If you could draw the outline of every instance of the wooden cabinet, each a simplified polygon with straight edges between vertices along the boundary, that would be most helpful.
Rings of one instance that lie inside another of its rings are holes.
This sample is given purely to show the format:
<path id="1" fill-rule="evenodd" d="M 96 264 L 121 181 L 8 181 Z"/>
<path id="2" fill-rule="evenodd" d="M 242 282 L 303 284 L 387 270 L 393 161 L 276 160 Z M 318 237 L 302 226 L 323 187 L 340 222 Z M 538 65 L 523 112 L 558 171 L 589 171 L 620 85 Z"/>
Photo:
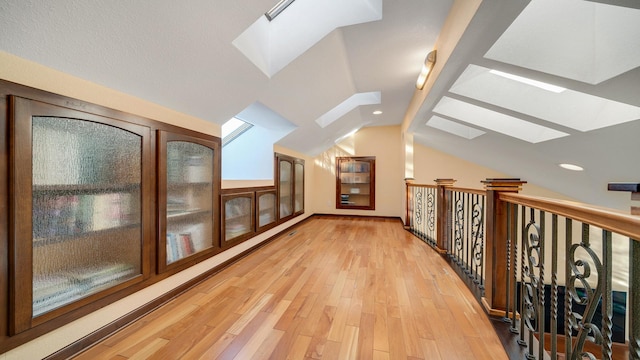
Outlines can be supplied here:
<path id="1" fill-rule="evenodd" d="M 261 231 L 265 230 L 277 224 L 277 191 L 274 189 L 270 190 L 264 190 L 256 191 L 256 230 Z"/>
<path id="2" fill-rule="evenodd" d="M 102 308 L 286 221 L 304 212 L 304 161 L 285 155 L 276 155 L 275 184 L 267 187 L 220 190 L 220 138 L 0 80 L 0 122 L 5 130 L 0 140 L 5 149 L 0 164 L 7 176 L 0 178 L 0 206 L 5 208 L 5 217 L 0 221 L 0 287 L 0 303 L 4 308 L 0 316 L 0 349 L 11 349 Z"/>
<path id="3" fill-rule="evenodd" d="M 375 210 L 375 157 L 336 157 L 336 208 L 341 209 L 350 209 Z"/>
<path id="4" fill-rule="evenodd" d="M 142 281 L 151 275 L 149 257 L 152 236 L 153 212 L 153 192 L 151 138 L 150 128 L 131 123 L 19 97 L 10 97 L 10 145 L 12 157 L 10 163 L 10 209 L 9 250 L 13 255 L 10 263 L 9 334 L 17 334 L 113 293 L 119 289 Z"/>
<path id="5" fill-rule="evenodd" d="M 298 215 L 304 213 L 304 160 L 281 154 L 276 153 L 276 162 L 278 202 L 278 221 L 286 221 Z"/>
<path id="6" fill-rule="evenodd" d="M 251 237 L 255 232 L 255 193 L 251 191 L 234 192 L 234 190 L 225 191 L 222 196 L 222 231 L 223 237 L 222 248 L 227 249 Z"/>
<path id="7" fill-rule="evenodd" d="M 168 269 L 178 269 L 190 264 L 191 260 L 210 256 L 220 251 L 218 212 L 219 204 L 220 165 L 219 141 L 159 130 L 158 139 L 158 189 L 159 218 L 158 269 L 160 273 Z"/>

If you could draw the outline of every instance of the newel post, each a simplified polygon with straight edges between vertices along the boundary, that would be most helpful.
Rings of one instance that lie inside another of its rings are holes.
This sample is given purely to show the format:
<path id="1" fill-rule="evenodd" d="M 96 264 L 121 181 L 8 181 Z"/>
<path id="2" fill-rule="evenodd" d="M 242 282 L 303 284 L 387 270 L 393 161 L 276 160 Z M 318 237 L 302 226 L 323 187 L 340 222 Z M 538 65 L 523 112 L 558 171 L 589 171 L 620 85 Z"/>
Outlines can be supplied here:
<path id="1" fill-rule="evenodd" d="M 447 241 L 448 237 L 449 221 L 448 216 L 451 214 L 448 212 L 450 199 L 447 195 L 446 189 L 453 186 L 456 180 L 452 179 L 436 179 L 437 190 L 436 213 L 437 218 L 436 251 L 441 254 L 447 254 Z"/>
<path id="2" fill-rule="evenodd" d="M 413 183 L 415 179 L 413 178 L 405 178 L 405 191 L 406 195 L 405 199 L 406 203 L 406 209 L 404 227 L 405 230 L 411 230 L 411 217 L 412 219 L 414 209 L 411 209 L 412 201 L 413 201 L 412 197 L 412 193 L 410 188 Z"/>
<path id="3" fill-rule="evenodd" d="M 490 178 L 483 181 L 486 192 L 486 218 L 485 229 L 486 233 L 485 240 L 485 297 L 483 300 L 484 305 L 491 314 L 496 315 L 502 314 L 506 308 L 507 280 L 507 240 L 508 234 L 507 211 L 507 204 L 499 199 L 499 194 L 505 192 L 518 193 L 526 182 L 519 179 L 510 179 Z"/>

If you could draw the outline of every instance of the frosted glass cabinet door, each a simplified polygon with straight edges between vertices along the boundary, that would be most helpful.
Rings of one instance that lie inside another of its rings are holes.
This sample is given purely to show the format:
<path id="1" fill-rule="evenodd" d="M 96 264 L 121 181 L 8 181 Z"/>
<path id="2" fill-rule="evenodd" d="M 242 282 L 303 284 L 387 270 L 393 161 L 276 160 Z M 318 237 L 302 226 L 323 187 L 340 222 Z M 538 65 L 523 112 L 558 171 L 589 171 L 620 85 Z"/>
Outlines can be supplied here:
<path id="1" fill-rule="evenodd" d="M 13 332 L 20 332 L 45 320 L 48 313 L 132 279 L 140 279 L 143 272 L 143 151 L 148 148 L 148 129 L 29 100 L 14 98 L 14 157 L 12 161 L 14 172 L 13 206 L 16 214 L 15 249 L 16 255 L 15 274 L 32 274 L 30 279 L 15 279 L 32 285 L 28 287 L 20 285 L 14 289 L 17 299 L 12 326 Z"/>
<path id="2" fill-rule="evenodd" d="M 169 268 L 178 266 L 181 260 L 213 252 L 219 247 L 217 239 L 214 220 L 217 194 L 216 165 L 218 148 L 216 143 L 193 137 L 163 131 L 159 133 L 161 159 L 159 169 L 159 186 L 161 190 L 159 194 L 160 218 L 159 268 L 161 272 Z"/>
<path id="3" fill-rule="evenodd" d="M 276 194 L 275 190 L 268 190 L 264 191 L 256 191 L 257 205 L 257 228 L 261 229 L 276 222 Z"/>
<path id="4" fill-rule="evenodd" d="M 283 160 L 279 160 L 279 220 L 290 216 L 293 214 L 293 167 L 291 161 Z"/>
<path id="5" fill-rule="evenodd" d="M 253 209 L 252 205 L 253 199 L 253 193 L 246 196 L 239 196 L 227 199 L 224 199 L 224 224 L 225 234 L 224 241 L 228 242 L 246 234 L 253 232 L 253 224 L 252 219 Z"/>
<path id="6" fill-rule="evenodd" d="M 296 214 L 304 212 L 304 163 L 296 162 L 294 167 L 295 181 L 294 186 L 295 192 L 294 211 Z"/>

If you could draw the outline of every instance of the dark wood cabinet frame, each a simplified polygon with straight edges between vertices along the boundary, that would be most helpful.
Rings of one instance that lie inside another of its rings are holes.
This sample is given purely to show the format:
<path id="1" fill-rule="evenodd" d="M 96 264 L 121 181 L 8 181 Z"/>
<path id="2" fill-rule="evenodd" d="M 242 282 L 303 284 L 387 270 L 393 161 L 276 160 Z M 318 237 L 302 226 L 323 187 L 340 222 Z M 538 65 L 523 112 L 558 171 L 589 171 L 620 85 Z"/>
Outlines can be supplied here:
<path id="1" fill-rule="evenodd" d="M 215 139 L 206 139 L 183 134 L 159 130 L 158 133 L 158 177 L 158 193 L 157 197 L 158 201 L 158 246 L 157 251 L 158 273 L 162 273 L 167 272 L 174 273 L 212 256 L 218 253 L 222 250 L 220 243 L 220 215 L 219 213 L 220 205 L 218 196 L 221 182 L 221 172 L 220 141 Z M 195 253 L 171 263 L 167 264 L 166 238 L 167 228 L 167 192 L 162 190 L 167 188 L 167 143 L 172 141 L 180 141 L 198 144 L 213 150 L 212 204 L 210 218 L 212 225 L 212 232 L 211 247 Z"/>
<path id="2" fill-rule="evenodd" d="M 336 208 L 340 209 L 375 210 L 375 156 L 361 156 L 359 157 L 336 157 Z M 366 206 L 362 205 L 355 205 L 343 204 L 341 196 L 342 195 L 341 166 L 342 162 L 349 162 L 352 161 L 357 161 L 369 163 L 369 171 L 368 173 L 370 177 L 368 189 L 369 191 L 369 205 Z"/>

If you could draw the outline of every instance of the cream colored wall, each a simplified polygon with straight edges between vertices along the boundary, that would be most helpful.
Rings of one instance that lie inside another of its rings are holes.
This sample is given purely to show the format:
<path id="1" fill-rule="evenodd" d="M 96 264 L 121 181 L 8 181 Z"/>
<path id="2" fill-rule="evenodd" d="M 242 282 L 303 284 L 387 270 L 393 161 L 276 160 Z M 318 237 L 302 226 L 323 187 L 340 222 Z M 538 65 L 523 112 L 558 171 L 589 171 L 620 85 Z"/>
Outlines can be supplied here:
<path id="1" fill-rule="evenodd" d="M 404 166 L 402 150 L 403 143 L 401 139 L 399 126 L 385 126 L 383 127 L 371 127 L 362 129 L 350 137 L 319 155 L 314 159 L 315 179 L 313 195 L 311 194 L 315 212 L 326 214 L 348 214 L 355 215 L 403 217 L 403 206 L 401 200 L 404 196 Z M 375 210 L 350 210 L 336 209 L 336 191 L 335 158 L 342 156 L 376 156 L 375 191 Z"/>
<path id="2" fill-rule="evenodd" d="M 47 356 L 93 332 L 186 282 L 221 264 L 242 252 L 266 240 L 270 237 L 303 220 L 313 213 L 307 210 L 305 214 L 261 234 L 239 245 L 118 301 L 5 353 L 0 354 L 0 360 L 39 359 Z M 0 52 L 0 78 L 9 81 L 44 90 L 156 120 L 216 136 L 220 136 L 220 126 L 161 106 L 87 81 L 2 52 Z M 313 183 L 313 170 L 307 171 L 305 182 Z M 300 155 L 286 149 L 280 148 L 275 151 L 295 156 Z M 312 158 L 306 157 L 307 165 L 312 163 Z M 308 186 L 305 195 L 309 194 Z"/>
<path id="3" fill-rule="evenodd" d="M 422 145 L 414 142 L 414 175 L 416 184 L 426 184 L 435 185 L 434 180 L 440 178 L 451 178 L 457 180 L 454 186 L 463 188 L 478 189 L 483 189 L 483 185 L 480 181 L 490 178 L 518 178 L 518 174 L 506 174 L 493 170 Z M 554 192 L 530 183 L 528 183 L 523 186 L 522 194 L 566 200 L 575 200 L 562 194 Z M 521 179 L 525 181 L 528 179 Z"/>

